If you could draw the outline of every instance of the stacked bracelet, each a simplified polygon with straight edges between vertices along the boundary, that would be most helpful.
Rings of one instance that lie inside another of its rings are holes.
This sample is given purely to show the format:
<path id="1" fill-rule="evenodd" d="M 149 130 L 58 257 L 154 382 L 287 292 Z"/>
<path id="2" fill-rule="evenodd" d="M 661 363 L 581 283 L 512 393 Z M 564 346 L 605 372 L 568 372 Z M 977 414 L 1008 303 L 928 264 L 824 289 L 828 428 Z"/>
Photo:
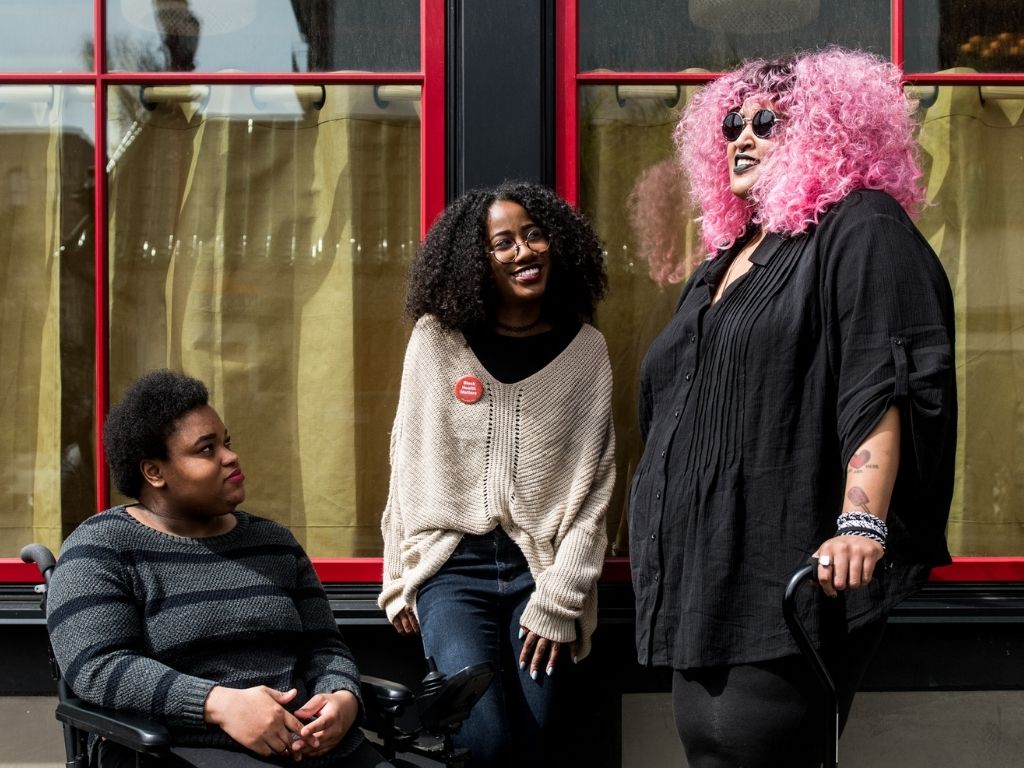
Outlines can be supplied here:
<path id="1" fill-rule="evenodd" d="M 841 514 L 837 521 L 837 535 L 853 535 L 866 537 L 880 544 L 885 552 L 888 533 L 887 524 L 878 517 L 869 513 L 858 511 L 849 511 Z"/>

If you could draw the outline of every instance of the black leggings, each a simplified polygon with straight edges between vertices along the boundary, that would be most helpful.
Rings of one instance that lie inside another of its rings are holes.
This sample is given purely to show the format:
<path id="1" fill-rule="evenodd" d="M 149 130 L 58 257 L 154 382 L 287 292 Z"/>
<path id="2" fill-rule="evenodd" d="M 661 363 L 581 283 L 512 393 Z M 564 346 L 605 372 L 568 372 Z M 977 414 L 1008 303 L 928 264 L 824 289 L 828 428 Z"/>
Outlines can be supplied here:
<path id="1" fill-rule="evenodd" d="M 813 768 L 821 764 L 828 718 L 820 685 L 807 662 L 802 657 L 794 656 L 765 662 L 675 671 L 673 677 L 673 706 L 677 729 L 691 768 Z M 840 642 L 824 653 L 836 686 L 840 712 L 840 731 L 845 724 L 853 698 L 865 671 L 880 642 L 885 623 L 881 620 L 852 631 Z"/>

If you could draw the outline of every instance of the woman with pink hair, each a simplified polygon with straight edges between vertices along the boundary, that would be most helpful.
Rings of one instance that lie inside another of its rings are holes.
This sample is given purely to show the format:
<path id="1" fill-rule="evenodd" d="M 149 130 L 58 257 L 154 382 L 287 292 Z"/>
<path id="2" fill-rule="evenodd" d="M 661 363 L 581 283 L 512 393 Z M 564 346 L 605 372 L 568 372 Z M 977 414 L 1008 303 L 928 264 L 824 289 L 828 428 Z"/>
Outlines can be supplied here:
<path id="1" fill-rule="evenodd" d="M 908 217 L 922 202 L 913 137 L 913 104 L 904 96 L 899 69 L 870 54 L 832 48 L 771 61 L 751 61 L 710 84 L 690 100 L 675 133 L 680 159 L 688 177 L 709 255 L 684 286 L 675 314 L 651 346 L 642 366 L 639 413 L 645 448 L 631 490 L 631 562 L 637 605 L 637 641 L 640 663 L 673 668 L 673 704 L 680 737 L 693 768 L 819 765 L 823 695 L 785 626 L 780 600 L 789 574 L 815 556 L 821 589 L 800 608 L 838 686 L 842 723 L 883 631 L 888 610 L 924 583 L 932 567 L 950 562 L 944 534 L 952 494 L 956 423 L 952 296 L 941 263 Z"/>

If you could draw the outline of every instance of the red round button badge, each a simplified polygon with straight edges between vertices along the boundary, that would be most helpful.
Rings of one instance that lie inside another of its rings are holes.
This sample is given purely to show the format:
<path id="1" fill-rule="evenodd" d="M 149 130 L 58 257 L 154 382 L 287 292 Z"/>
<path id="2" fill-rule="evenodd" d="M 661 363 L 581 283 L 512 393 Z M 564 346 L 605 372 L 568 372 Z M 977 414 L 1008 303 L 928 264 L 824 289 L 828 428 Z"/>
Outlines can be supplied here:
<path id="1" fill-rule="evenodd" d="M 483 384 L 481 380 L 475 376 L 471 375 L 461 377 L 456 383 L 454 390 L 455 395 L 462 403 L 471 404 L 478 402 L 482 398 L 484 390 Z"/>

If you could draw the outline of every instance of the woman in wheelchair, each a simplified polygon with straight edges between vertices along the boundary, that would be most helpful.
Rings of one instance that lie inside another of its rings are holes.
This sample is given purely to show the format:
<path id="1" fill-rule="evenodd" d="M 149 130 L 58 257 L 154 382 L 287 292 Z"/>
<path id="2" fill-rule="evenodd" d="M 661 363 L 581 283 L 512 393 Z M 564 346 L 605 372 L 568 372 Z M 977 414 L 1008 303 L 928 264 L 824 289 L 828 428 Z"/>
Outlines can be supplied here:
<path id="1" fill-rule="evenodd" d="M 357 667 L 338 630 L 328 600 L 302 547 L 285 527 L 235 509 L 245 500 L 245 477 L 225 426 L 209 402 L 204 383 L 172 371 L 155 371 L 140 378 L 107 417 L 104 440 L 109 466 L 119 491 L 137 502 L 112 508 L 83 522 L 65 541 L 48 592 L 47 621 L 56 658 L 67 683 L 83 700 L 115 709 L 139 713 L 168 725 L 176 742 L 166 760 L 175 765 L 257 766 L 291 764 L 364 768 L 390 765 L 367 743 L 358 727 L 363 713 Z M 98 742 L 102 766 L 136 759 L 111 742 Z"/>

